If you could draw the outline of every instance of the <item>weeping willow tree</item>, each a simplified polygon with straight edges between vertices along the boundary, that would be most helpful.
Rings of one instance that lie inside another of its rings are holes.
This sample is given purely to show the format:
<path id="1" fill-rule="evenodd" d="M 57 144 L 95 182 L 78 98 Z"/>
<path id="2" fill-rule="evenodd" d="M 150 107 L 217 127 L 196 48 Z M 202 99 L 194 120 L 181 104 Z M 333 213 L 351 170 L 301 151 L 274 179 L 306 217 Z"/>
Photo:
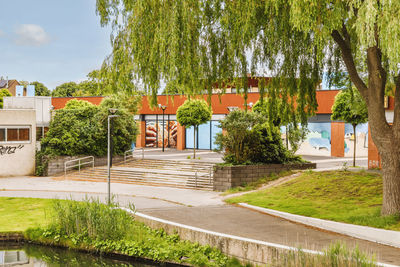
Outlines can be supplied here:
<path id="1" fill-rule="evenodd" d="M 371 135 L 381 155 L 383 171 L 383 198 L 382 215 L 400 213 L 400 134 L 400 78 L 399 74 L 400 54 L 400 1 L 384 0 L 240 0 L 233 1 L 219 0 L 97 0 L 97 11 L 100 16 L 102 25 L 110 24 L 113 28 L 113 39 L 114 52 L 107 65 L 119 60 L 124 64 L 118 68 L 129 68 L 144 82 L 146 93 L 155 96 L 161 80 L 168 82 L 174 80 L 184 85 L 186 95 L 194 95 L 206 91 L 211 92 L 212 86 L 236 79 L 243 81 L 237 89 L 247 96 L 246 72 L 256 73 L 260 70 L 268 70 L 269 75 L 274 77 L 266 88 L 264 93 L 273 98 L 281 98 L 287 105 L 288 112 L 299 112 L 301 122 L 305 122 L 308 116 L 314 113 L 317 106 L 315 95 L 316 85 L 320 82 L 322 71 L 334 72 L 345 71 L 366 102 L 368 107 Z M 383 103 L 385 87 L 388 80 L 396 85 L 394 117 L 393 125 L 387 122 Z"/>

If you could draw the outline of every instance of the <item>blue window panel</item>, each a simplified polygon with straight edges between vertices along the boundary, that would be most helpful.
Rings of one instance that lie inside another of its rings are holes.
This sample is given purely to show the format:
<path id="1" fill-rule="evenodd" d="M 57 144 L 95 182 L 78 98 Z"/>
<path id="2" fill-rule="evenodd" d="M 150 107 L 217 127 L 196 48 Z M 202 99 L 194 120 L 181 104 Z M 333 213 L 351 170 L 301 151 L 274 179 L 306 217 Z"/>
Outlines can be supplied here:
<path id="1" fill-rule="evenodd" d="M 217 133 L 221 133 L 222 131 L 222 129 L 218 127 L 220 125 L 219 121 L 212 121 L 211 124 L 212 140 L 212 149 L 216 149 L 217 147 L 218 146 L 214 144 L 216 137 Z"/>
<path id="2" fill-rule="evenodd" d="M 210 137 L 211 139 L 210 132 L 210 122 L 208 122 L 206 123 L 198 126 L 198 148 L 201 149 L 210 149 Z"/>
<path id="3" fill-rule="evenodd" d="M 194 145 L 193 135 L 194 127 L 192 126 L 193 127 L 186 128 L 186 148 L 190 148 L 193 149 Z"/>

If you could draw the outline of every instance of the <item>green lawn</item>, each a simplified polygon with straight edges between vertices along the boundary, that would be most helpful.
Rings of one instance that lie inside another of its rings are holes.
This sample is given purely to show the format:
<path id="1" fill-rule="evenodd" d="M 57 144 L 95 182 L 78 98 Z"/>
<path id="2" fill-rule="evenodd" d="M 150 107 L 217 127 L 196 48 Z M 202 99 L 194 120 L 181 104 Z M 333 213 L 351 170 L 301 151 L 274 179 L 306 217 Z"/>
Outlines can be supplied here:
<path id="1" fill-rule="evenodd" d="M 229 203 L 238 203 L 242 202 L 257 206 L 283 211 L 295 214 L 336 221 L 369 226 L 394 230 L 400 230 L 400 221 L 399 216 L 392 216 L 384 217 L 380 216 L 380 212 L 382 200 L 382 179 L 379 174 L 362 171 L 358 172 L 335 171 L 323 172 L 316 172 L 308 171 L 295 179 L 277 187 L 246 194 L 238 197 L 235 197 L 225 200 Z"/>
<path id="2" fill-rule="evenodd" d="M 46 214 L 46 210 L 49 210 L 52 200 L 46 199 L 22 198 L 14 198 L 0 197 L 0 232 L 23 231 L 30 227 L 43 226 L 47 224 Z"/>

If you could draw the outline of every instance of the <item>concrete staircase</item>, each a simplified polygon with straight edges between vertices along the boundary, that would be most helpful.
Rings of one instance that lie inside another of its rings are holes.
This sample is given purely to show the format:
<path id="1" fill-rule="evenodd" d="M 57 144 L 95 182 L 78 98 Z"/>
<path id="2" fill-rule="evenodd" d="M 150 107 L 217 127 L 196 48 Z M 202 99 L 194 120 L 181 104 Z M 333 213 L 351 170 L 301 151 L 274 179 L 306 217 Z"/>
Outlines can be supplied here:
<path id="1" fill-rule="evenodd" d="M 111 181 L 114 182 L 155 186 L 163 186 L 180 188 L 206 190 L 213 190 L 213 168 L 214 164 L 210 163 L 201 162 L 146 159 L 132 159 L 124 163 L 114 164 L 111 170 Z M 75 171 L 67 174 L 67 178 L 73 180 L 106 182 L 108 176 L 107 167 L 84 168 L 79 172 Z"/>

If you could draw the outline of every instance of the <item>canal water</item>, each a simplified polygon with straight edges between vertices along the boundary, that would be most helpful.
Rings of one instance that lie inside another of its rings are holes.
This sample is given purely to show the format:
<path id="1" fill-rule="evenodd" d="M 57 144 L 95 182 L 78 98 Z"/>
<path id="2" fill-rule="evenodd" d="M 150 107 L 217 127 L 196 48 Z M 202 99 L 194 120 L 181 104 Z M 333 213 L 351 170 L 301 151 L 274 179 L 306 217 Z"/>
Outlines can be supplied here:
<path id="1" fill-rule="evenodd" d="M 41 267 L 72 266 L 70 267 L 80 266 L 87 267 L 85 266 L 102 267 L 129 267 L 133 266 L 138 267 L 146 267 L 161 266 L 159 265 L 151 265 L 138 262 L 113 259 L 105 256 L 93 255 L 89 254 L 66 249 L 57 248 L 27 244 L 22 245 L 4 244 L 0 244 L 0 267 L 6 266 Z"/>

